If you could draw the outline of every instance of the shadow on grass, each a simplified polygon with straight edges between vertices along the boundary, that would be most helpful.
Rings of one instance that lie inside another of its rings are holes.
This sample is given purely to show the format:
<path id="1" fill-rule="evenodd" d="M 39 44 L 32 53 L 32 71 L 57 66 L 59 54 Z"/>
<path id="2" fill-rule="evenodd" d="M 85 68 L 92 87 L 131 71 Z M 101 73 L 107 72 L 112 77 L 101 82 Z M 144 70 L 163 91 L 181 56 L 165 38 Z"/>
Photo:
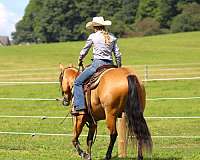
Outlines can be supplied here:
<path id="1" fill-rule="evenodd" d="M 144 160 L 181 160 L 182 158 L 173 157 L 165 158 L 153 157 L 151 158 L 144 158 Z M 111 160 L 137 160 L 137 158 L 129 158 L 131 157 L 124 158 L 120 158 L 116 156 L 114 156 L 114 158 L 113 156 Z"/>

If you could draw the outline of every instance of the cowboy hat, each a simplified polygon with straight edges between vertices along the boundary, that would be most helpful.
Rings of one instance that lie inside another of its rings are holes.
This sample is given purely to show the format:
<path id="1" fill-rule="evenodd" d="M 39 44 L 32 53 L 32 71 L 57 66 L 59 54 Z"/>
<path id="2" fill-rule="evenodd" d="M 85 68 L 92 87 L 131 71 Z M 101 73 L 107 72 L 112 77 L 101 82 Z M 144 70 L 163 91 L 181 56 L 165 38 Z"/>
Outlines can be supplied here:
<path id="1" fill-rule="evenodd" d="M 113 23 L 111 21 L 107 20 L 105 21 L 103 17 L 93 17 L 93 20 L 92 21 L 87 23 L 86 26 L 87 29 L 91 29 L 95 26 L 109 26 Z"/>

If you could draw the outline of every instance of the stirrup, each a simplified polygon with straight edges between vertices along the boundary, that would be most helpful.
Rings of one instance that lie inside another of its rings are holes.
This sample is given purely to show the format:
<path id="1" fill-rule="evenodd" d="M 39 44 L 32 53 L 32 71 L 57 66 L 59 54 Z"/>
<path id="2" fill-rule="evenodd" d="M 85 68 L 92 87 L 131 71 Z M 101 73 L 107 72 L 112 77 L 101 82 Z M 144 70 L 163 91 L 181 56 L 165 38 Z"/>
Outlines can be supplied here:
<path id="1" fill-rule="evenodd" d="M 85 115 L 86 114 L 86 110 L 84 109 L 85 110 L 76 111 L 75 109 L 71 111 L 71 115 L 76 116 L 81 115 Z"/>

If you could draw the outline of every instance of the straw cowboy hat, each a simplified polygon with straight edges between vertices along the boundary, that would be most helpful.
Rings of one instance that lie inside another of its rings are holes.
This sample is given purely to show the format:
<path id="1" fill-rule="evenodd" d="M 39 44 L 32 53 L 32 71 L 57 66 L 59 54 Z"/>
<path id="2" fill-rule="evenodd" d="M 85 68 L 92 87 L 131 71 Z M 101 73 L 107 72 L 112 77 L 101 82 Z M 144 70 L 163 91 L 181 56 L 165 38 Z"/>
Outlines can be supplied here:
<path id="1" fill-rule="evenodd" d="M 93 20 L 92 21 L 87 23 L 86 26 L 87 29 L 93 29 L 94 26 L 109 26 L 113 23 L 111 21 L 107 20 L 105 21 L 103 17 L 93 17 Z"/>

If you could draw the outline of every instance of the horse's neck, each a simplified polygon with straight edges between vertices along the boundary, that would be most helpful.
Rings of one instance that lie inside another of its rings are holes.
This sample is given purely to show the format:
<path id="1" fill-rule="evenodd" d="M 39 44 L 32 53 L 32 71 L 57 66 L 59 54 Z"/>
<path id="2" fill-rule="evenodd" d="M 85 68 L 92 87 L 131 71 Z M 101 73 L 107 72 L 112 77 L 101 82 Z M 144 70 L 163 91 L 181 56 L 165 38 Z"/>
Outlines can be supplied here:
<path id="1" fill-rule="evenodd" d="M 80 72 L 75 68 L 70 68 L 69 71 L 70 78 L 75 80 L 80 74 Z"/>

